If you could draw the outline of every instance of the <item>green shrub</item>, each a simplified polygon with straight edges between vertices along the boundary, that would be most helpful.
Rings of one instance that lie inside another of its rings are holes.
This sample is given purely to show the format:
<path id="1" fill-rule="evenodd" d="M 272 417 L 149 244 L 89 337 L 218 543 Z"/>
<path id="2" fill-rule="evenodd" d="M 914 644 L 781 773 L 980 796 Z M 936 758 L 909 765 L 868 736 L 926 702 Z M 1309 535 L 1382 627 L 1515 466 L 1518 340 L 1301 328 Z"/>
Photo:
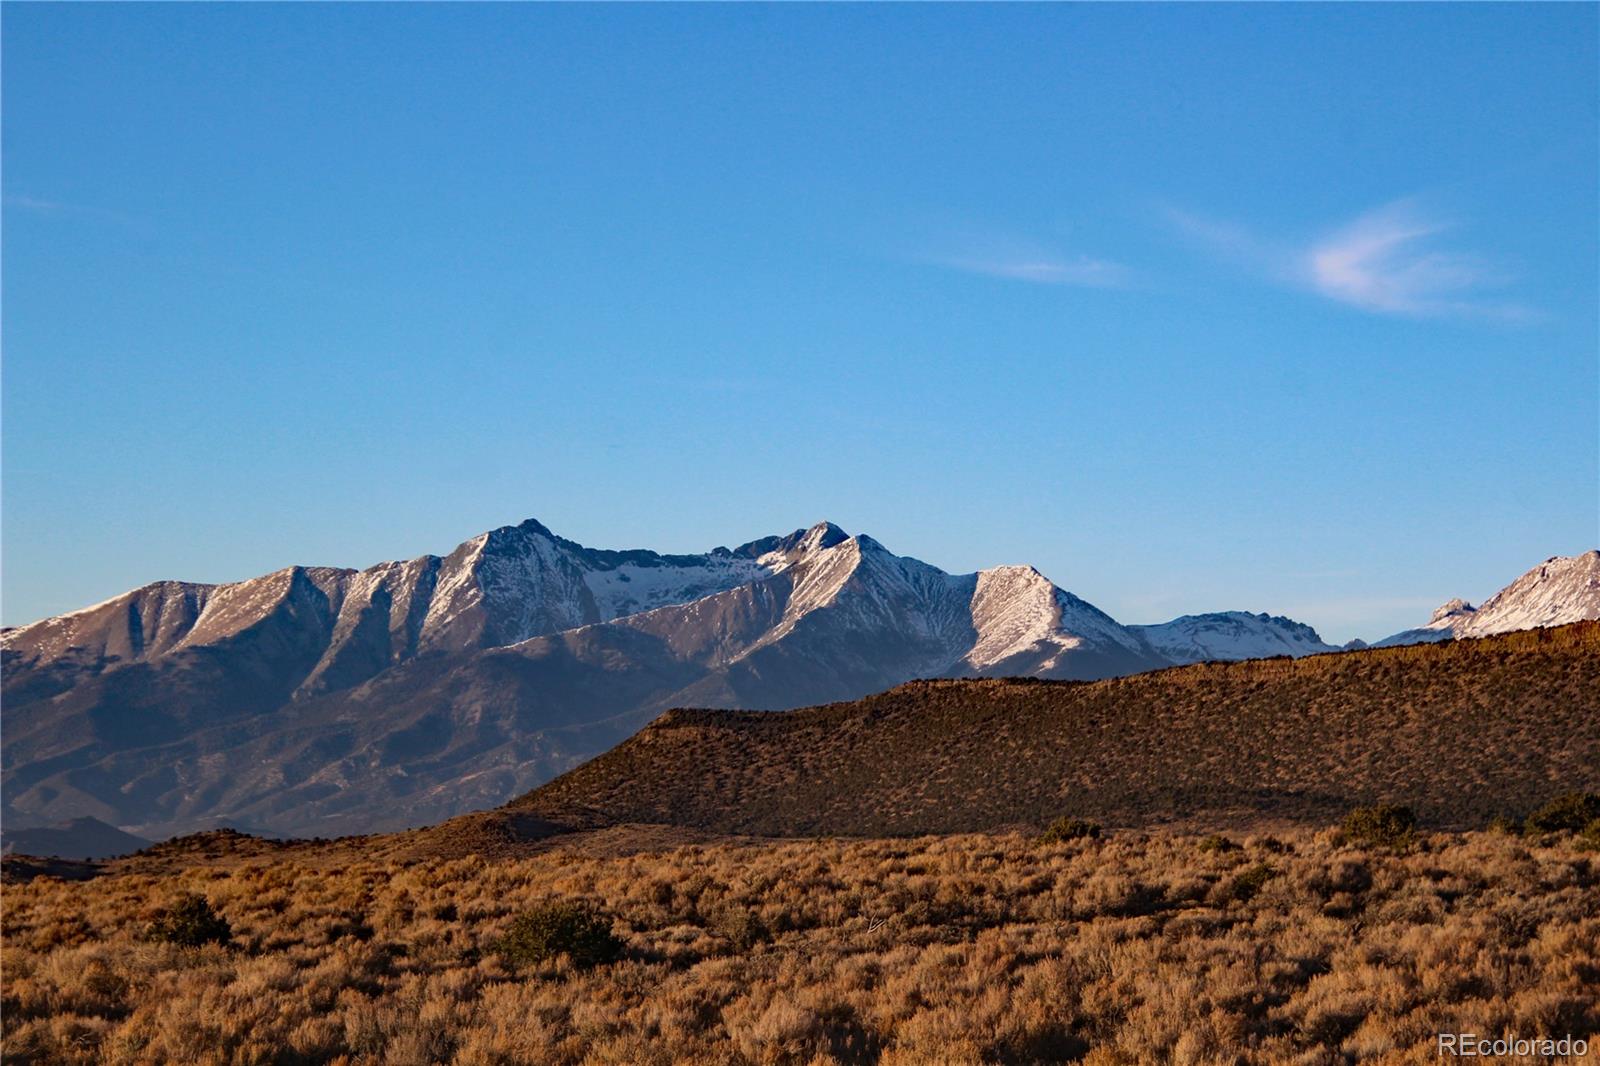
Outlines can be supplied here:
<path id="1" fill-rule="evenodd" d="M 1521 835 L 1523 828 L 1523 823 L 1513 816 L 1504 814 L 1494 816 L 1490 823 L 1489 831 L 1495 833 L 1514 836 Z"/>
<path id="2" fill-rule="evenodd" d="M 1600 851 L 1600 817 L 1589 823 L 1579 835 L 1578 843 L 1580 848 L 1587 851 Z"/>
<path id="3" fill-rule="evenodd" d="M 1063 816 L 1052 822 L 1039 837 L 1040 844 L 1052 844 L 1081 839 L 1095 839 L 1101 837 L 1102 829 L 1097 823 L 1078 818 Z"/>
<path id="4" fill-rule="evenodd" d="M 495 950 L 513 966 L 530 966 L 550 961 L 562 955 L 568 956 L 575 968 L 584 969 L 617 961 L 623 951 L 623 942 L 612 933 L 610 920 L 578 904 L 557 902 L 543 905 L 524 912 L 515 919 L 507 933 L 495 943 Z"/>
<path id="5" fill-rule="evenodd" d="M 720 913 L 714 925 L 714 930 L 728 941 L 731 947 L 740 952 L 748 951 L 757 944 L 769 938 L 770 933 L 758 915 L 748 908 L 732 907 Z"/>
<path id="6" fill-rule="evenodd" d="M 195 894 L 185 894 L 177 899 L 173 905 L 156 917 L 145 930 L 145 939 L 154 942 L 170 943 L 186 947 L 197 947 L 210 943 L 226 944 L 233 938 L 230 924 L 215 912 L 206 898 Z"/>
<path id="7" fill-rule="evenodd" d="M 1355 809 L 1345 818 L 1342 827 L 1346 839 L 1358 843 L 1380 847 L 1403 848 L 1413 843 L 1417 819 L 1411 808 L 1396 804 L 1380 804 Z"/>
<path id="8" fill-rule="evenodd" d="M 1556 798 L 1530 816 L 1526 823 L 1527 831 L 1535 833 L 1582 830 L 1591 822 L 1600 818 L 1600 796 L 1590 793 L 1570 792 Z"/>
<path id="9" fill-rule="evenodd" d="M 1278 871 L 1266 862 L 1259 862 L 1235 875 L 1226 885 L 1223 890 L 1223 896 L 1225 900 L 1244 902 L 1254 898 L 1264 886 Z"/>
<path id="10" fill-rule="evenodd" d="M 1220 834 L 1216 834 L 1204 838 L 1196 845 L 1201 852 L 1227 853 L 1240 850 L 1241 846 L 1226 836 Z"/>

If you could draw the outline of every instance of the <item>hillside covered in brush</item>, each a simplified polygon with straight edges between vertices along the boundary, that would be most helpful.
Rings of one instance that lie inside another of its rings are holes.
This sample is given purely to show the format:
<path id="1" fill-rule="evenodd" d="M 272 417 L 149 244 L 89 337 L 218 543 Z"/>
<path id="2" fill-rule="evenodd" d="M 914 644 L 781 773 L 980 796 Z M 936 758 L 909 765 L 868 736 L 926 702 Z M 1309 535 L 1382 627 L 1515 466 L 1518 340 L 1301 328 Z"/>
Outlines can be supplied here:
<path id="1" fill-rule="evenodd" d="M 1565 790 L 1600 790 L 1600 623 L 1580 623 L 1479 639 L 1315 656 L 1187 666 L 1091 683 L 985 679 L 916 681 L 866 699 L 779 714 L 672 710 L 620 746 L 510 805 L 561 824 L 666 823 L 731 833 L 875 835 L 975 831 L 1046 822 L 1064 813 L 1125 825 L 1174 821 L 1223 826 L 1266 821 L 1324 823 L 1357 804 L 1387 801 L 1411 804 L 1427 825 L 1481 826 L 1500 813 L 1524 813 Z"/>

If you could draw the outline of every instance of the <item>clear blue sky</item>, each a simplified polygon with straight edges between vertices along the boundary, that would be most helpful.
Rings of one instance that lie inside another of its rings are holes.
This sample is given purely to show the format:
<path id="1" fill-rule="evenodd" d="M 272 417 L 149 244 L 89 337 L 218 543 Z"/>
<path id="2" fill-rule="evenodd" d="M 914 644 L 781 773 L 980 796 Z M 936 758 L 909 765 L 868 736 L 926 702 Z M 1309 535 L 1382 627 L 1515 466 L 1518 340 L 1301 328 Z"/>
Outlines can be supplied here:
<path id="1" fill-rule="evenodd" d="M 1336 640 L 1394 632 L 1454 594 L 1479 599 L 1541 559 L 1600 545 L 1600 368 L 1597 364 L 1597 7 L 1593 5 L 930 6 L 6 5 L 3 13 L 4 621 L 21 624 L 160 578 L 235 580 L 295 562 L 359 566 L 448 548 L 481 530 L 530 516 L 593 546 L 699 550 L 829 519 L 952 571 L 1025 561 L 1128 623 L 1214 608 L 1289 612 Z"/>

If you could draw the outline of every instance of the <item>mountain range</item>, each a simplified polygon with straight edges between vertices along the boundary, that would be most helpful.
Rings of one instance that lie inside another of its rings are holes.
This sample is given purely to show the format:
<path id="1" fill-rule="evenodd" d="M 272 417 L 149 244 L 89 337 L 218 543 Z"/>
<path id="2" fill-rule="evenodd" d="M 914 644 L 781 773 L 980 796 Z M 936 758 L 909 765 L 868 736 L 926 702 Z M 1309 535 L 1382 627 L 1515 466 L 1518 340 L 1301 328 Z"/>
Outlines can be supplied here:
<path id="1" fill-rule="evenodd" d="M 18 828 L 89 816 L 149 838 L 225 823 L 271 834 L 322 835 L 401 828 L 504 802 L 612 746 L 670 707 L 778 710 L 863 697 L 915 678 L 1020 676 L 1080 680 L 1119 676 L 1202 660 L 1335 652 L 1310 627 L 1278 616 L 1233 612 L 1188 616 L 1155 626 L 1126 626 L 1024 565 L 955 576 L 827 523 L 693 556 L 588 549 L 530 520 L 473 537 L 450 552 L 358 570 L 296 566 L 232 585 L 159 582 L 76 612 L 3 632 L 4 819 Z M 1518 600 L 1573 610 L 1540 578 Z M 1600 608 L 1600 596 L 1579 582 L 1576 594 Z"/>

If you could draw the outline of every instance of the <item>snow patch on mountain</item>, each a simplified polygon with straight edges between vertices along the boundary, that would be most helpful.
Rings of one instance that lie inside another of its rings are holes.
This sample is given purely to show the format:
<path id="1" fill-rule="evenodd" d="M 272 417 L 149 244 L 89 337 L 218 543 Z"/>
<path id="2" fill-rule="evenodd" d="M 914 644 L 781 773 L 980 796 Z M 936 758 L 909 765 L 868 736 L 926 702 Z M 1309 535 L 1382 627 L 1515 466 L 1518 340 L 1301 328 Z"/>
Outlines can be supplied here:
<path id="1" fill-rule="evenodd" d="M 594 570 L 584 574 L 584 580 L 593 598 L 600 619 L 606 621 L 625 616 L 702 598 L 770 576 L 785 565 L 780 559 L 769 563 L 729 555 L 722 557 L 709 557 L 703 566 L 646 565 L 628 562 L 609 570 Z"/>
<path id="2" fill-rule="evenodd" d="M 815 526 L 805 540 L 787 555 L 792 561 L 794 583 L 782 619 L 762 643 L 770 643 L 788 634 L 801 619 L 815 611 L 834 604 L 861 563 L 861 546 L 858 539 L 850 538 L 822 547 L 822 536 L 816 536 L 820 528 Z"/>
<path id="3" fill-rule="evenodd" d="M 422 625 L 422 633 L 425 640 L 447 629 L 456 618 L 480 602 L 483 592 L 476 575 L 477 568 L 489 539 L 490 533 L 483 533 L 461 544 L 441 562 Z"/>

